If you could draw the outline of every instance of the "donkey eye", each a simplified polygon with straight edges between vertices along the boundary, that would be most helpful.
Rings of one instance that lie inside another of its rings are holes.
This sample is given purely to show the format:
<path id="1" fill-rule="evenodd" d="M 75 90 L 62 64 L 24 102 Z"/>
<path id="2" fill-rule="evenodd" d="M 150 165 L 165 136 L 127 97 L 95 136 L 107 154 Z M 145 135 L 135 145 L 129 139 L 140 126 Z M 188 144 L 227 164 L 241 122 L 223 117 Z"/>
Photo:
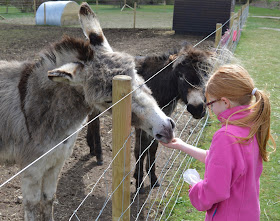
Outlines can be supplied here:
<path id="1" fill-rule="evenodd" d="M 180 79 L 181 77 L 182 79 L 183 75 L 182 73 L 178 71 L 177 74 Z"/>
<path id="2" fill-rule="evenodd" d="M 105 103 L 110 104 L 113 102 L 111 101 L 105 101 Z"/>
<path id="3" fill-rule="evenodd" d="M 83 66 L 86 65 L 82 62 L 78 61 L 74 62 L 73 63 Z"/>

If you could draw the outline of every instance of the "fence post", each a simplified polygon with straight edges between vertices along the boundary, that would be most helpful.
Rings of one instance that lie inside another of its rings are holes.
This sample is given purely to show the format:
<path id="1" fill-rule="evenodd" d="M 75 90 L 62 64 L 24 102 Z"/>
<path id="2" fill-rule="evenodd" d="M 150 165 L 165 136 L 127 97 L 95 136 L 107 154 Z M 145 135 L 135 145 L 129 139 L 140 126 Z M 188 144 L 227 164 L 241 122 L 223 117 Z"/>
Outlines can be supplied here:
<path id="1" fill-rule="evenodd" d="M 44 2 L 44 25 L 46 25 L 46 4 Z"/>
<path id="2" fill-rule="evenodd" d="M 10 0 L 6 0 L 6 14 L 8 14 L 9 1 Z"/>
<path id="3" fill-rule="evenodd" d="M 134 22 L 133 26 L 134 30 L 136 26 L 136 10 L 137 4 L 138 3 L 134 2 Z"/>
<path id="4" fill-rule="evenodd" d="M 36 17 L 36 0 L 34 0 L 34 17 Z"/>
<path id="5" fill-rule="evenodd" d="M 236 35 L 237 33 L 236 38 L 237 43 L 239 40 L 240 35 L 239 37 L 239 35 L 241 23 L 241 11 L 239 8 L 237 18 L 237 30 Z"/>
<path id="6" fill-rule="evenodd" d="M 230 25 L 229 29 L 231 30 L 231 28 L 232 28 L 235 17 L 235 13 L 233 12 L 231 12 L 231 13 L 230 17 L 231 15 L 230 20 Z"/>
<path id="7" fill-rule="evenodd" d="M 113 118 L 112 131 L 113 135 L 112 142 L 113 147 L 112 150 L 113 159 L 116 155 L 116 157 L 113 162 L 112 167 L 112 190 L 114 193 L 112 197 L 112 215 L 113 221 L 118 220 L 121 215 L 123 211 L 129 208 L 130 202 L 130 155 L 131 145 L 130 138 L 128 138 L 131 131 L 131 104 L 132 96 L 130 95 L 112 108 L 112 114 Z M 131 77 L 124 75 L 120 75 L 113 78 L 113 103 L 115 103 L 126 95 L 131 91 Z M 123 215 L 120 220 L 130 221 L 130 208 Z M 128 140 L 124 147 L 119 153 L 119 150 L 123 147 L 126 140 Z M 120 185 L 123 179 L 128 173 L 128 176 L 124 180 L 122 184 Z"/>
<path id="8" fill-rule="evenodd" d="M 222 36 L 222 27 L 221 29 L 222 25 L 221 23 L 217 23 L 216 25 L 216 29 L 215 42 L 215 48 L 218 46 Z"/>
<path id="9" fill-rule="evenodd" d="M 235 18 L 235 16 L 236 16 L 234 12 L 231 12 L 230 23 L 229 29 L 230 31 L 229 35 L 230 34 L 229 38 L 228 49 L 230 50 L 232 49 L 233 41 L 233 32 L 234 34 L 233 26 Z"/>

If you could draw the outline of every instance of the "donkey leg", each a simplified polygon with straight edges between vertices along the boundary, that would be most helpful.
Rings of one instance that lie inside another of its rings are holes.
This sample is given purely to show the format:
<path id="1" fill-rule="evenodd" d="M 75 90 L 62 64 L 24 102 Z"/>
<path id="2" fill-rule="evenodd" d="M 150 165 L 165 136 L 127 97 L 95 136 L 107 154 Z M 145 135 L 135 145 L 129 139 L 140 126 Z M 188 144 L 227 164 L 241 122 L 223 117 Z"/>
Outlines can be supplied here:
<path id="1" fill-rule="evenodd" d="M 103 157 L 101 145 L 100 134 L 100 122 L 98 117 L 97 119 L 96 119 L 88 125 L 87 134 L 87 142 L 90 148 L 90 153 L 92 156 L 96 156 L 97 160 L 97 165 L 103 165 Z M 92 113 L 92 114 L 88 116 L 88 119 L 89 121 L 95 118 L 99 113 L 97 110 Z"/>
<path id="2" fill-rule="evenodd" d="M 158 141 L 154 141 L 150 148 L 149 149 L 148 155 L 146 163 L 146 168 L 147 174 L 150 169 L 150 176 L 151 186 L 155 185 L 156 188 L 157 186 L 158 188 L 159 184 L 157 181 L 157 177 L 155 171 L 156 166 L 155 163 L 155 159 L 158 146 Z M 150 168 L 151 166 L 151 170 Z"/>
<path id="3" fill-rule="evenodd" d="M 70 138 L 64 143 L 60 146 L 54 151 L 46 157 L 45 157 L 44 161 L 41 162 L 41 164 L 45 170 L 43 174 L 42 188 L 41 201 L 41 208 L 40 212 L 41 218 L 44 221 L 53 221 L 53 201 L 54 201 L 57 188 L 58 177 L 66 159 L 71 155 L 75 142 L 76 139 L 78 135 L 76 134 Z"/>
<path id="4" fill-rule="evenodd" d="M 41 206 L 40 208 L 41 220 L 46 221 L 53 221 L 53 203 L 55 198 L 55 194 L 57 189 L 57 183 L 59 174 L 64 164 L 64 159 L 57 161 L 56 165 L 55 165 L 47 170 L 44 175 L 43 180 L 42 187 Z"/>
<path id="5" fill-rule="evenodd" d="M 143 133 L 140 129 L 136 129 L 136 137 L 134 153 L 135 158 L 136 162 L 139 159 L 139 160 L 135 168 L 134 177 L 136 181 L 135 188 L 136 186 L 136 191 L 137 191 L 141 184 L 143 180 L 143 163 L 146 153 L 143 154 L 140 159 L 139 158 L 141 154 L 142 154 L 142 145 L 140 145 L 141 143 L 141 134 Z M 143 184 L 139 190 L 139 194 L 144 193 L 143 186 Z"/>
<path id="6" fill-rule="evenodd" d="M 32 221 L 36 220 L 36 215 L 40 208 L 41 192 L 42 181 L 42 177 L 40 173 L 35 173 L 38 171 L 33 171 L 29 170 L 24 172 L 22 175 L 22 181 L 21 190 L 23 195 L 24 215 L 24 220 L 27 221 Z"/>

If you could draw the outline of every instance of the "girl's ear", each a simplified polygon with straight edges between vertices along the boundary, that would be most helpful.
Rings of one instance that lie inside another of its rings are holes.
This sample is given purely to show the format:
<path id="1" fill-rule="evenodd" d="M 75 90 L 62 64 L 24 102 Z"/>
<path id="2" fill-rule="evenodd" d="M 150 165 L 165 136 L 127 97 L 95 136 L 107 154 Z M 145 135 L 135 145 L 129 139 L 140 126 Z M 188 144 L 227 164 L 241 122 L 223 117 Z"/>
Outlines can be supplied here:
<path id="1" fill-rule="evenodd" d="M 221 99 L 221 103 L 222 101 L 223 103 L 227 109 L 231 108 L 232 106 L 230 101 L 228 101 L 230 100 L 224 97 L 222 97 Z"/>

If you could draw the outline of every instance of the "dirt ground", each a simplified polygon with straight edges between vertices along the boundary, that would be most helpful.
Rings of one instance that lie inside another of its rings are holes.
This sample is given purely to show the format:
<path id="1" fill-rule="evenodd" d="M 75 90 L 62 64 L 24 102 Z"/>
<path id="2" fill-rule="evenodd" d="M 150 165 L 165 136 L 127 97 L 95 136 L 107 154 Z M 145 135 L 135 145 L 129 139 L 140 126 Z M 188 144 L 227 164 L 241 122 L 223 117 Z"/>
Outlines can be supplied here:
<path id="1" fill-rule="evenodd" d="M 110 116 L 105 116 L 101 118 L 101 125 L 102 141 L 104 156 L 104 166 L 97 166 L 96 159 L 88 156 L 89 150 L 85 141 L 85 129 L 82 130 L 76 143 L 72 156 L 66 162 L 59 180 L 56 200 L 54 206 L 54 212 L 55 220 L 63 221 L 68 220 L 70 216 L 91 189 L 108 166 L 112 158 L 111 141 L 111 120 Z M 32 59 L 45 47 L 52 42 L 58 41 L 65 34 L 75 37 L 84 38 L 81 28 L 54 27 L 7 24 L 0 23 L 0 60 L 17 60 Z M 109 42 L 115 50 L 128 52 L 133 55 L 137 55 L 160 54 L 179 47 L 185 40 L 194 45 L 201 40 L 204 36 L 175 35 L 171 30 L 131 29 L 107 29 L 103 31 L 107 37 Z M 0 220 L 23 220 L 23 208 L 20 187 L 20 178 L 18 177 L 0 189 Z M 96 218 L 106 199 L 107 195 L 111 193 L 111 167 L 108 172 L 100 181 L 92 193 L 78 212 L 79 220 L 92 220 Z M 139 197 L 131 207 L 131 217 L 134 221 L 138 209 L 145 200 L 149 191 L 149 182 L 145 182 L 146 193 Z M 10 167 L 1 165 L 0 168 L 0 183 L 2 183 L 17 172 L 18 168 L 14 166 Z M 163 166 L 170 155 L 170 151 L 162 147 L 160 149 L 161 153 L 160 158 L 157 163 L 157 174 Z M 99 220 L 111 220 L 111 203 L 110 200 Z M 198 46 L 199 47 L 207 48 L 213 45 L 213 39 L 209 39 Z M 131 175 L 131 196 L 134 197 L 135 187 L 135 181 Z M 186 137 L 191 129 L 191 128 L 186 131 Z M 132 153 L 132 160 L 135 161 Z M 184 118 L 188 118 L 187 113 Z M 176 126 L 180 128 L 180 123 Z M 142 219 L 145 215 L 146 214 L 142 214 Z"/>

